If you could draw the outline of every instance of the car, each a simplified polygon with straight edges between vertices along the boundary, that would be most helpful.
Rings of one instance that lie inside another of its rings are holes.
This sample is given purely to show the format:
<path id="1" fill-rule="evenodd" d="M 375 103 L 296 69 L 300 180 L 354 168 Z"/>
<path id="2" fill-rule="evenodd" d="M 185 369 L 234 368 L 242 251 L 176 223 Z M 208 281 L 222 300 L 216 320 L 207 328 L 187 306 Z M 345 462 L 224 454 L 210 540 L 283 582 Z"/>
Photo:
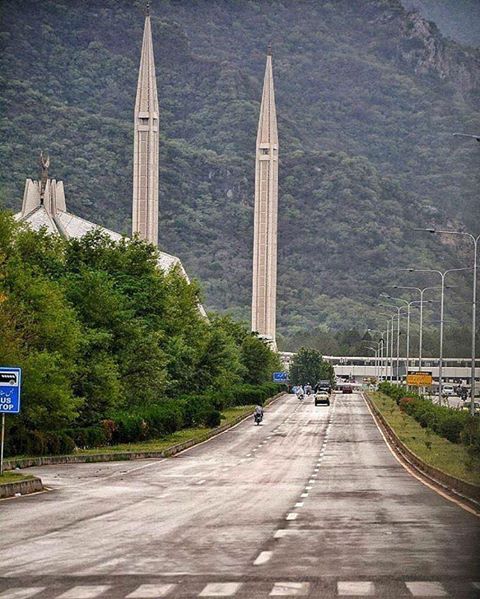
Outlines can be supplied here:
<path id="1" fill-rule="evenodd" d="M 471 401 L 463 403 L 463 404 L 461 409 L 464 411 L 469 411 L 470 413 L 471 407 Z M 475 401 L 474 404 L 474 413 L 476 414 L 480 413 L 480 403 L 479 401 Z"/>
<path id="2" fill-rule="evenodd" d="M 314 403 L 315 401 L 315 406 L 324 404 L 325 405 L 329 406 L 330 404 L 330 395 L 327 393 L 320 392 L 316 394 L 315 393 L 315 398 Z"/>

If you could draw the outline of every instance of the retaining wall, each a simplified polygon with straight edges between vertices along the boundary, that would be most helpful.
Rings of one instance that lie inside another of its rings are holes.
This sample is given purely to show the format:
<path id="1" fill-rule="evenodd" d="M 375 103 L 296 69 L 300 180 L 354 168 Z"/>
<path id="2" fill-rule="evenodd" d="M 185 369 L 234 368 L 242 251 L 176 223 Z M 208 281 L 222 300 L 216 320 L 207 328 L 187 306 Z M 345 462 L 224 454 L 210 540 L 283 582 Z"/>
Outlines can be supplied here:
<path id="1" fill-rule="evenodd" d="M 36 492 L 42 491 L 44 487 L 40 478 L 33 478 L 22 481 L 7 483 L 0 484 L 0 499 L 17 496 L 18 495 L 24 495 Z"/>

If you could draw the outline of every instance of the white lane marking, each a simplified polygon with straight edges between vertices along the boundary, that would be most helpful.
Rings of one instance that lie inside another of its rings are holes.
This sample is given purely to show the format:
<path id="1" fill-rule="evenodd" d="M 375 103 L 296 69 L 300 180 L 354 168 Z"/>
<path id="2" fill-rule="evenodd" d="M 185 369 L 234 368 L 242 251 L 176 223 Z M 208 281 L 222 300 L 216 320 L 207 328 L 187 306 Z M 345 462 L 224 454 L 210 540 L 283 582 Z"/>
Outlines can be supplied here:
<path id="1" fill-rule="evenodd" d="M 262 552 L 261 552 L 253 563 L 255 565 L 262 565 L 266 563 L 271 559 L 273 551 L 264 551 Z"/>
<path id="2" fill-rule="evenodd" d="M 127 599 L 145 599 L 165 597 L 176 585 L 174 584 L 142 584 L 134 591 L 128 595 L 127 594 Z"/>
<path id="3" fill-rule="evenodd" d="M 301 497 L 304 498 L 308 497 L 309 493 L 307 492 L 303 493 L 302 492 Z"/>
<path id="4" fill-rule="evenodd" d="M 444 597 L 448 596 L 447 592 L 443 586 L 440 582 L 434 582 L 413 581 L 405 583 L 410 592 L 413 596 L 430 597 Z"/>
<path id="5" fill-rule="evenodd" d="M 211 583 L 206 585 L 199 595 L 199 597 L 224 597 L 231 596 L 235 595 L 242 585 L 242 583 Z"/>
<path id="6" fill-rule="evenodd" d="M 10 599 L 25 599 L 30 597 L 43 591 L 47 587 L 31 587 L 25 588 L 15 587 L 2 592 L 0 595 L 1 598 Z"/>
<path id="7" fill-rule="evenodd" d="M 257 448 L 255 448 L 251 451 L 254 452 L 258 451 L 257 450 Z"/>
<path id="8" fill-rule="evenodd" d="M 59 599 L 93 599 L 99 596 L 112 587 L 109 585 L 79 585 L 81 586 L 76 586 L 59 596 Z"/>
<path id="9" fill-rule="evenodd" d="M 195 484 L 199 485 L 203 485 L 206 481 L 207 480 L 203 479 L 199 481 Z"/>
<path id="10" fill-rule="evenodd" d="M 304 596 L 308 595 L 310 587 L 310 583 L 306 582 L 276 582 L 273 587 L 271 593 L 270 591 L 270 596 Z"/>
<path id="11" fill-rule="evenodd" d="M 297 508 L 298 507 L 303 507 L 304 503 L 302 502 L 298 502 L 293 506 Z"/>
<path id="12" fill-rule="evenodd" d="M 279 529 L 275 532 L 274 537 L 275 538 L 282 538 L 286 536 L 288 532 L 288 530 L 286 529 Z"/>
<path id="13" fill-rule="evenodd" d="M 314 469 L 314 473 L 318 473 L 319 469 L 318 467 Z"/>
<path id="14" fill-rule="evenodd" d="M 308 491 L 312 490 L 313 487 L 311 486 L 307 486 L 306 485 L 305 490 Z"/>
<path id="15" fill-rule="evenodd" d="M 251 452 L 249 455 L 248 453 L 246 457 L 248 458 L 252 457 L 252 456 Z"/>
<path id="16" fill-rule="evenodd" d="M 297 513 L 292 512 L 287 515 L 286 520 L 290 521 L 295 520 L 297 519 L 298 515 Z"/>
<path id="17" fill-rule="evenodd" d="M 310 478 L 312 479 L 309 479 L 309 484 L 314 484 L 316 482 L 314 478 Z"/>
<path id="18" fill-rule="evenodd" d="M 353 596 L 369 596 L 375 594 L 375 588 L 373 582 L 358 581 L 338 581 L 337 584 L 337 591 L 340 596 L 344 595 Z"/>

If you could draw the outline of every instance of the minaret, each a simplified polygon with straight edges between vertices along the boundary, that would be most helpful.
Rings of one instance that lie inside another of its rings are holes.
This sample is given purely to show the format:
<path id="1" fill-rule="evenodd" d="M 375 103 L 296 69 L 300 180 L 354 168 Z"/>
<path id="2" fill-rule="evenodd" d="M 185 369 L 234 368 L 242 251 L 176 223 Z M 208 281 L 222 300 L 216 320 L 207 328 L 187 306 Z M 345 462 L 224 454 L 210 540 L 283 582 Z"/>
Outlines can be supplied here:
<path id="1" fill-rule="evenodd" d="M 134 117 L 134 144 L 132 234 L 138 233 L 140 237 L 156 245 L 158 244 L 158 186 L 159 164 L 159 111 L 152 40 L 150 16 L 147 3 L 147 10 L 145 22 L 137 90 Z"/>
<path id="2" fill-rule="evenodd" d="M 252 303 L 252 330 L 259 333 L 260 337 L 267 338 L 275 348 L 276 324 L 276 290 L 277 268 L 277 223 L 278 201 L 278 136 L 273 82 L 271 49 L 269 46 L 267 58 L 256 145 L 255 192 L 254 227 L 253 278 Z"/>

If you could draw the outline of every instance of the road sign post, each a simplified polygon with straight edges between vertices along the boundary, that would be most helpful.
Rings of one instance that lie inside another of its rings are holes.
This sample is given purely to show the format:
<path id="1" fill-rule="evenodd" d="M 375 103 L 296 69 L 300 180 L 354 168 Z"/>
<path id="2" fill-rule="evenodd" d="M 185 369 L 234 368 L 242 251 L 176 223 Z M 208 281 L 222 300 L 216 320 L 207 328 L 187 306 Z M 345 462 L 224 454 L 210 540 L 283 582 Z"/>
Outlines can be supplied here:
<path id="1" fill-rule="evenodd" d="M 0 475 L 3 474 L 4 449 L 5 433 L 5 418 L 6 414 L 18 414 L 20 410 L 21 380 L 21 368 L 0 367 L 0 412 L 2 416 L 0 451 Z"/>
<path id="2" fill-rule="evenodd" d="M 409 373 L 407 376 L 407 385 L 423 387 L 424 386 L 431 386 L 433 381 L 432 373 L 421 372 Z"/>
<path id="3" fill-rule="evenodd" d="M 287 383 L 288 381 L 288 373 L 286 372 L 274 372 L 273 375 L 273 382 L 280 383 Z"/>

